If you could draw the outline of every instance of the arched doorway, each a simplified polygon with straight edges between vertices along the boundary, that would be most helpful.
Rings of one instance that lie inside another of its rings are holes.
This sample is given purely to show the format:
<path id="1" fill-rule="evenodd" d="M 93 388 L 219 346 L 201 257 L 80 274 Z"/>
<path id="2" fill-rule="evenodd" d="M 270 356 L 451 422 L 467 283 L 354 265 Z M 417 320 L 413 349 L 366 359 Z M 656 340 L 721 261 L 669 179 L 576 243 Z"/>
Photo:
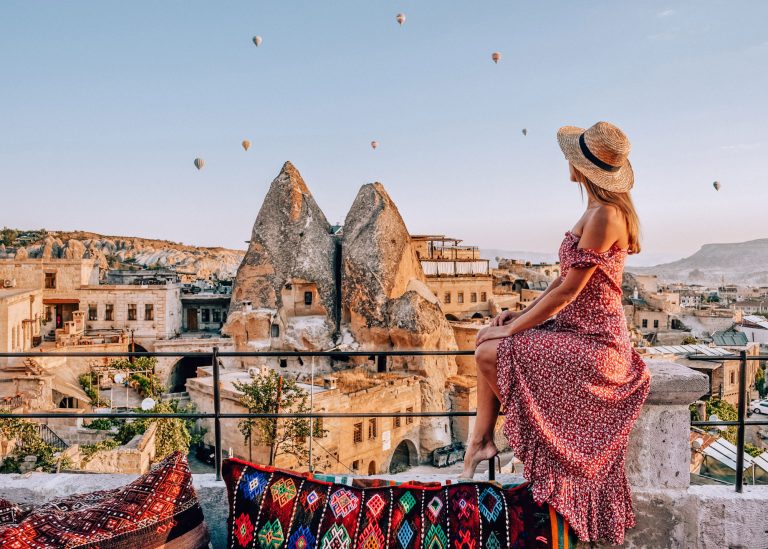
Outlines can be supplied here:
<path id="1" fill-rule="evenodd" d="M 177 393 L 186 391 L 185 385 L 188 379 L 196 376 L 196 372 L 198 367 L 211 365 L 211 356 L 186 356 L 180 360 L 174 365 L 170 375 L 169 392 Z"/>
<path id="2" fill-rule="evenodd" d="M 368 475 L 373 475 L 377 474 L 376 465 L 375 461 L 371 461 L 369 464 L 368 471 Z"/>
<path id="3" fill-rule="evenodd" d="M 479 312 L 477 312 L 473 314 L 471 318 L 474 319 L 481 319 L 483 318 L 483 314 Z"/>
<path id="4" fill-rule="evenodd" d="M 401 441 L 395 449 L 391 458 L 389 468 L 389 473 L 392 474 L 398 473 L 406 470 L 412 466 L 416 465 L 418 461 L 418 455 L 416 447 L 412 441 L 406 439 Z"/>
<path id="5" fill-rule="evenodd" d="M 451 321 L 459 321 L 459 318 L 454 315 L 449 313 L 445 315 L 446 320 Z"/>

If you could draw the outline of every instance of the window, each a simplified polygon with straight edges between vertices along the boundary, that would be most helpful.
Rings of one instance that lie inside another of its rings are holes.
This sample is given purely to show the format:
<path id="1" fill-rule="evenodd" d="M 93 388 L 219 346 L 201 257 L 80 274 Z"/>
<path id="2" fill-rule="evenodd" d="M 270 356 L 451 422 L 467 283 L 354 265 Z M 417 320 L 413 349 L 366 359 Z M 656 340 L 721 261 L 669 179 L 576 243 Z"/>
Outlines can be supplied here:
<path id="1" fill-rule="evenodd" d="M 313 299 L 313 294 L 311 291 L 307 291 L 305 292 L 304 293 L 304 304 L 309 307 L 312 303 Z"/>
<path id="2" fill-rule="evenodd" d="M 412 424 L 414 420 L 415 419 L 411 416 L 407 417 L 406 418 L 406 424 Z M 406 412 L 411 412 L 411 414 L 414 410 L 415 409 L 411 406 L 406 408 Z"/>
<path id="3" fill-rule="evenodd" d="M 368 438 L 369 440 L 377 438 L 377 418 L 370 418 L 368 421 Z"/>
<path id="4" fill-rule="evenodd" d="M 476 303 L 477 301 L 477 294 L 476 292 L 472 292 L 470 295 L 470 302 L 472 303 Z"/>
<path id="5" fill-rule="evenodd" d="M 361 443 L 362 441 L 362 434 L 363 426 L 362 422 L 359 422 L 354 424 L 353 435 L 353 442 L 356 443 Z"/>
<path id="6" fill-rule="evenodd" d="M 105 305 L 105 320 L 108 321 L 112 321 L 114 320 L 113 315 L 114 317 L 114 305 L 110 303 L 109 303 Z"/>
<path id="7" fill-rule="evenodd" d="M 481 292 L 481 301 L 483 302 L 487 301 L 487 293 L 485 292 Z"/>
<path id="8" fill-rule="evenodd" d="M 642 319 L 642 328 L 647 328 L 648 326 L 648 319 Z"/>
<path id="9" fill-rule="evenodd" d="M 287 368 L 288 365 L 287 360 L 288 359 L 279 359 L 279 366 L 282 368 Z"/>
<path id="10" fill-rule="evenodd" d="M 46 323 L 51 322 L 53 313 L 53 307 L 49 306 L 46 306 L 45 311 L 45 321 Z"/>
<path id="11" fill-rule="evenodd" d="M 730 373 L 730 384 L 733 385 L 735 384 L 735 373 L 736 372 L 732 371 Z"/>
<path id="12" fill-rule="evenodd" d="M 272 324 L 271 327 L 271 337 L 275 338 L 280 336 L 280 329 L 278 324 Z"/>
<path id="13" fill-rule="evenodd" d="M 464 293 L 462 292 L 458 292 L 457 297 L 457 303 L 462 304 L 464 303 Z"/>
<path id="14" fill-rule="evenodd" d="M 221 311 L 218 309 L 213 309 L 212 312 L 212 321 L 216 323 L 221 322 Z"/>
<path id="15" fill-rule="evenodd" d="M 354 471 L 358 471 L 360 468 L 360 460 L 354 460 L 352 464 L 352 468 Z"/>
<path id="16" fill-rule="evenodd" d="M 127 319 L 129 321 L 133 321 L 137 320 L 137 308 L 136 304 L 128 304 Z"/>
<path id="17" fill-rule="evenodd" d="M 95 304 L 89 304 L 88 307 L 88 320 L 90 321 L 94 321 L 98 320 L 97 315 L 97 305 Z"/>
<path id="18" fill-rule="evenodd" d="M 154 319 L 154 309 L 153 304 L 145 304 L 145 306 L 144 319 L 148 321 L 153 321 Z"/>
<path id="19" fill-rule="evenodd" d="M 395 429 L 401 427 L 401 422 L 402 418 L 400 417 L 393 417 L 393 428 Z"/>
<path id="20" fill-rule="evenodd" d="M 56 273 L 54 272 L 48 272 L 46 273 L 45 274 L 45 280 L 44 284 L 45 289 L 55 289 L 56 287 Z"/>
<path id="21" fill-rule="evenodd" d="M 451 293 L 449 292 L 445 292 L 444 297 L 444 303 L 448 304 L 451 303 Z"/>
<path id="22" fill-rule="evenodd" d="M 655 328 L 659 328 L 659 321 L 658 319 L 654 319 L 653 323 L 653 327 Z"/>
<path id="23" fill-rule="evenodd" d="M 210 309 L 206 308 L 202 308 L 204 309 L 201 309 L 201 322 L 206 323 L 210 322 Z"/>

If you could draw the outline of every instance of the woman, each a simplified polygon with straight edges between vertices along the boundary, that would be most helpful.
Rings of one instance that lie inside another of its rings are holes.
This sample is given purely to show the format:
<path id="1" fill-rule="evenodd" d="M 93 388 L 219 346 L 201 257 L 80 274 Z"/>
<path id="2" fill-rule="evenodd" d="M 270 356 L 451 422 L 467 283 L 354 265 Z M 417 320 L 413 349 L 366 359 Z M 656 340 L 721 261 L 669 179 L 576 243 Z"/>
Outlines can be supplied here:
<path id="1" fill-rule="evenodd" d="M 631 146 L 623 132 L 611 124 L 601 121 L 587 130 L 565 126 L 558 131 L 558 142 L 569 164 L 571 180 L 578 183 L 588 196 L 587 209 L 560 245 L 561 276 L 521 313 L 504 312 L 478 334 L 475 357 L 478 371 L 477 417 L 464 462 L 463 478 L 471 478 L 478 463 L 497 456 L 493 433 L 501 405 L 505 409 L 504 432 L 524 468 L 536 501 L 550 503 L 569 523 L 581 540 L 623 543 L 625 529 L 636 525 L 630 490 L 624 470 L 628 436 L 646 398 L 650 384 L 649 371 L 631 345 L 621 300 L 622 270 L 627 253 L 639 253 L 639 223 L 629 193 L 633 183 L 633 171 L 627 157 Z"/>

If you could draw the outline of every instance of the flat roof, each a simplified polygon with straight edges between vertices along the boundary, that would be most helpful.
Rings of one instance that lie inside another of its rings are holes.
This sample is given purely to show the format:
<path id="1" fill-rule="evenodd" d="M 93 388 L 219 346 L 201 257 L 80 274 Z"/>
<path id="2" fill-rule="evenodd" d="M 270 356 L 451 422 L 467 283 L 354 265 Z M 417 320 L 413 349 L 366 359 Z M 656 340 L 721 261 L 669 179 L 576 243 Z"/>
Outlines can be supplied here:
<path id="1" fill-rule="evenodd" d="M 32 292 L 39 290 L 34 288 L 0 288 L 0 299 L 11 297 L 22 294 Z"/>

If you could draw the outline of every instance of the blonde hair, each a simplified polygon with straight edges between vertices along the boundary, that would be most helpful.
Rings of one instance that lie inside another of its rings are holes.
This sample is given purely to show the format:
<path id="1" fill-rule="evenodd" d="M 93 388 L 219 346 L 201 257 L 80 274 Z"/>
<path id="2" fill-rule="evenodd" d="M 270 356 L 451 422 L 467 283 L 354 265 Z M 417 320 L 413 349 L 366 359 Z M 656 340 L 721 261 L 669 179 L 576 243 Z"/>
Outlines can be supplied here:
<path id="1" fill-rule="evenodd" d="M 639 253 L 641 249 L 640 242 L 640 223 L 632 200 L 629 192 L 615 192 L 604 189 L 596 185 L 592 182 L 581 172 L 576 168 L 577 179 L 582 189 L 586 189 L 587 194 L 599 203 L 607 205 L 614 205 L 623 213 L 626 223 L 628 233 L 629 247 L 629 253 L 634 254 Z"/>

